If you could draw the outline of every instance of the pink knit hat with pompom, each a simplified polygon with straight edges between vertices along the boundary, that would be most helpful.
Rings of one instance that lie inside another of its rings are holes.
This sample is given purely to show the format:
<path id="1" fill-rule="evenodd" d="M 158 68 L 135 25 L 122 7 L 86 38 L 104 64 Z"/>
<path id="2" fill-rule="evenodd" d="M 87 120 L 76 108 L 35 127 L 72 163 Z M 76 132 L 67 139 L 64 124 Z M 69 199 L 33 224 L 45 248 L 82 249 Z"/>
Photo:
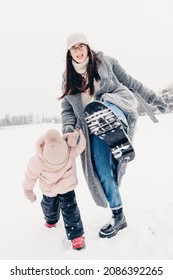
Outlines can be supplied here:
<path id="1" fill-rule="evenodd" d="M 43 156 L 47 163 L 54 165 L 57 165 L 59 169 L 64 166 L 68 158 L 69 152 L 69 148 L 66 141 L 62 137 L 58 131 L 54 129 L 50 129 L 52 130 L 48 130 L 44 136 L 44 140 L 45 142 L 43 150 Z"/>

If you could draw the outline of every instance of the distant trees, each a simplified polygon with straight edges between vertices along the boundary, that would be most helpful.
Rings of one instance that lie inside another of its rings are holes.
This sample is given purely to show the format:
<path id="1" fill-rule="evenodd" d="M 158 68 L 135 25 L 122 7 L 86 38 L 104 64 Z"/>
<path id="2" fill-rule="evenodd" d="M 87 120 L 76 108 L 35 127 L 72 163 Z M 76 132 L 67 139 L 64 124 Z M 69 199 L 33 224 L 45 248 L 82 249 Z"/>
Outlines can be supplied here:
<path id="1" fill-rule="evenodd" d="M 29 124 L 44 123 L 54 122 L 55 123 L 60 123 L 61 121 L 58 117 L 54 116 L 50 117 L 46 116 L 41 116 L 32 114 L 24 115 L 10 115 L 8 112 L 3 119 L 2 117 L 0 120 L 0 128 L 4 127 L 5 126 L 23 125 Z"/>
<path id="2" fill-rule="evenodd" d="M 3 119 L 2 117 L 0 120 L 0 128 L 4 127 L 5 126 L 24 125 L 28 124 L 45 123 L 53 122 L 55 123 L 59 123 L 61 122 L 60 118 L 59 118 L 55 116 L 50 117 L 46 116 L 43 115 L 43 116 L 31 114 L 23 115 L 13 115 L 11 116 L 8 112 Z M 169 86 L 158 93 L 159 96 L 162 96 L 165 101 L 168 105 L 167 113 L 173 112 L 173 84 L 170 84 Z M 141 104 L 138 104 L 138 113 L 139 115 L 143 115 L 146 113 L 145 112 Z M 154 107 L 150 105 L 151 110 L 155 113 L 159 113 L 159 111 Z"/>

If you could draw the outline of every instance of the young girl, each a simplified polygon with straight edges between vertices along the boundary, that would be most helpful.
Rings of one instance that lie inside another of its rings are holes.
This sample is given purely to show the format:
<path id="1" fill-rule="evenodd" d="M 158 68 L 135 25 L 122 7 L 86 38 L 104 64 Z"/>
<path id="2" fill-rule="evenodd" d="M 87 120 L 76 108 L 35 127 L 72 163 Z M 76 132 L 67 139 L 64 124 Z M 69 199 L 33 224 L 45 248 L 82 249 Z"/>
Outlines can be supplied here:
<path id="1" fill-rule="evenodd" d="M 45 226 L 49 228 L 55 227 L 60 217 L 60 210 L 63 217 L 67 238 L 71 240 L 73 249 L 81 250 L 85 246 L 83 233 L 84 233 L 80 212 L 77 205 L 74 189 L 78 183 L 76 171 L 76 165 L 75 161 L 76 157 L 84 151 L 86 144 L 85 138 L 81 130 L 75 132 L 78 138 L 78 144 L 74 147 L 69 147 L 65 139 L 68 135 L 68 134 L 61 136 L 57 130 L 51 129 L 37 141 L 36 148 L 36 153 L 29 161 L 23 184 L 25 196 L 33 203 L 36 199 L 33 189 L 35 184 L 38 179 L 43 196 L 41 203 L 42 210 L 46 221 Z M 73 145 L 72 141 L 70 144 Z"/>
<path id="2" fill-rule="evenodd" d="M 68 140 L 70 144 L 71 138 L 75 136 L 76 129 L 81 128 L 87 139 L 87 146 L 85 151 L 82 155 L 82 164 L 85 177 L 92 195 L 97 205 L 107 208 L 107 201 L 112 212 L 112 217 L 111 222 L 102 227 L 98 233 L 101 238 L 114 236 L 119 230 L 125 228 L 127 224 L 123 211 L 123 206 L 119 190 L 120 183 L 126 169 L 127 163 L 123 161 L 119 162 L 112 156 L 110 148 L 103 140 L 93 134 L 89 134 L 88 128 L 85 121 L 84 113 L 84 109 L 86 105 L 94 100 L 105 102 L 116 114 L 123 124 L 132 142 L 138 116 L 137 111 L 137 100 L 144 104 L 151 117 L 155 120 L 154 116 L 145 103 L 147 103 L 154 106 L 163 113 L 167 106 L 162 98 L 158 96 L 151 90 L 144 86 L 143 84 L 132 77 L 120 66 L 117 60 L 112 57 L 106 56 L 101 52 L 96 53 L 92 50 L 86 37 L 83 33 L 73 33 L 67 39 L 66 69 L 63 75 L 63 95 L 58 99 L 62 99 L 62 128 L 63 133 L 69 133 Z"/>

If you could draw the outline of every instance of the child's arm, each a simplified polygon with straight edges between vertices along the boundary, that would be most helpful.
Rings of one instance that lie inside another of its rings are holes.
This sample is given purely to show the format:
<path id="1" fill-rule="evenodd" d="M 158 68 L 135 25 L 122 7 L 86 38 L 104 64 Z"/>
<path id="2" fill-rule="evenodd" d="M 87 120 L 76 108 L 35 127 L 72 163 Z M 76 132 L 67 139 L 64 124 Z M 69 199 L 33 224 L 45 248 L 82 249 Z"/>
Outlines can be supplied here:
<path id="1" fill-rule="evenodd" d="M 36 158 L 35 156 L 31 158 L 27 166 L 27 169 L 25 173 L 25 178 L 23 182 L 24 193 L 27 198 L 32 202 L 34 202 L 36 200 L 36 196 L 33 191 L 34 186 L 38 178 L 40 173 L 39 170 Z"/>
<path id="2" fill-rule="evenodd" d="M 24 190 L 24 195 L 25 193 L 26 198 L 32 202 L 36 201 L 37 198 L 35 194 L 32 190 Z"/>

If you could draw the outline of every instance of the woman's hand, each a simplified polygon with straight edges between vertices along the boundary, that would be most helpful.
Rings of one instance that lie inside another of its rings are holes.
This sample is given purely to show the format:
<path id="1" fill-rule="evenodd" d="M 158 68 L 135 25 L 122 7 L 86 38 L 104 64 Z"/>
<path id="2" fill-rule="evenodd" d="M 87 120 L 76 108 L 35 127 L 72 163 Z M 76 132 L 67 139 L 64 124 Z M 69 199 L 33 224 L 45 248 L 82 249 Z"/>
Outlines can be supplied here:
<path id="1" fill-rule="evenodd" d="M 77 145 L 77 141 L 79 136 L 79 134 L 78 130 L 74 130 L 73 132 L 70 132 L 63 134 L 63 138 L 67 140 L 67 144 L 71 147 L 75 147 Z"/>
<path id="2" fill-rule="evenodd" d="M 157 97 L 152 104 L 152 105 L 156 106 L 158 110 L 162 113 L 165 113 L 168 106 L 162 97 Z"/>

